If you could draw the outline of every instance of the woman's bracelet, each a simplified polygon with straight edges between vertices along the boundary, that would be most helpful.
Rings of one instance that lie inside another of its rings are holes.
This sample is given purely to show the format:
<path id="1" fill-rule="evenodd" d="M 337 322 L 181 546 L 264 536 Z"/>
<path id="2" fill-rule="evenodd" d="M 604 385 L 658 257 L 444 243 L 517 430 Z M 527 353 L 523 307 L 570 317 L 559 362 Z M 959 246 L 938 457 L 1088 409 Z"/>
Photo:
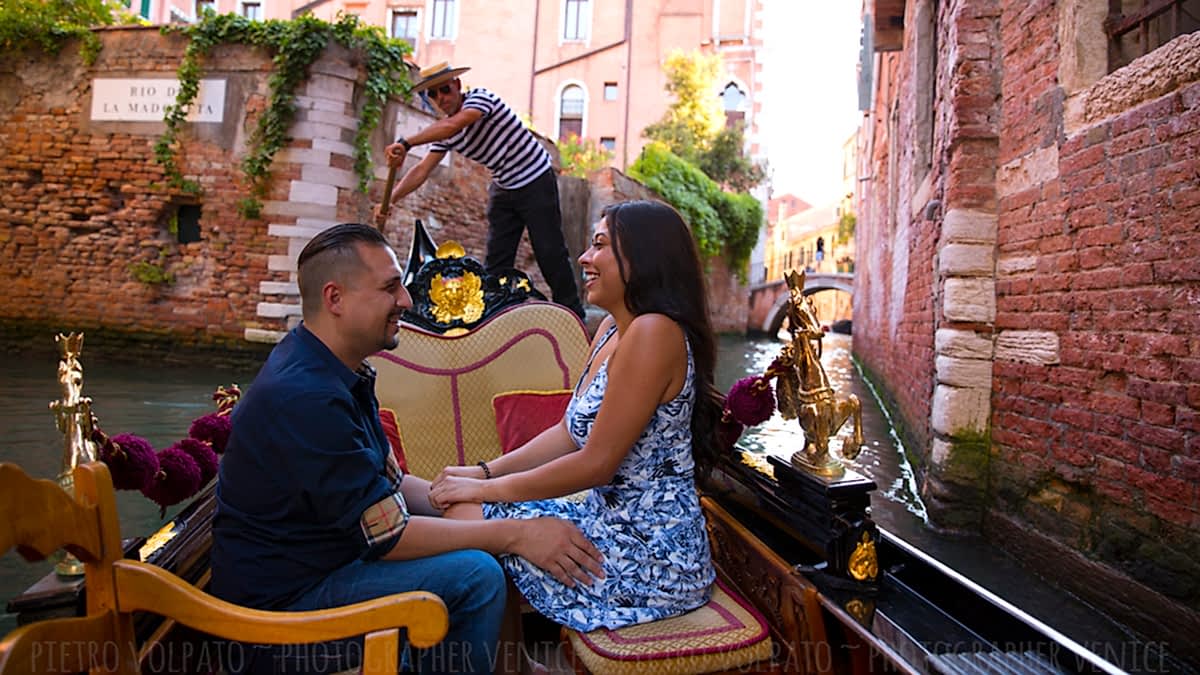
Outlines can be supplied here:
<path id="1" fill-rule="evenodd" d="M 482 468 L 484 473 L 485 479 L 492 479 L 492 474 L 486 462 L 482 460 L 478 462 L 477 461 L 477 465 Z"/>

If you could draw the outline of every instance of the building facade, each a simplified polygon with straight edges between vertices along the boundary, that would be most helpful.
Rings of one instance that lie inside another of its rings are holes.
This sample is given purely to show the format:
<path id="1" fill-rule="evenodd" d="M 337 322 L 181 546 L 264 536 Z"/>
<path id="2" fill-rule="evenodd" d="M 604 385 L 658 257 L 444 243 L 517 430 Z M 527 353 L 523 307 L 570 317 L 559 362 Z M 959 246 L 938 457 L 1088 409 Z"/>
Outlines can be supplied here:
<path id="1" fill-rule="evenodd" d="M 1200 13 L 1192 0 L 1145 2 L 1138 0 L 865 0 L 864 121 L 860 134 L 855 331 L 873 338 L 853 343 L 856 356 L 885 392 L 923 479 L 923 495 L 937 524 L 982 533 L 1105 612 L 1196 663 L 1200 658 L 1193 636 L 1200 634 L 1200 274 L 1200 114 Z"/>
<path id="2" fill-rule="evenodd" d="M 670 102 L 661 65 L 672 50 L 721 53 L 726 71 L 712 95 L 722 101 L 729 123 L 744 122 L 748 154 L 759 161 L 766 155 L 759 134 L 757 101 L 761 100 L 762 0 L 507 0 L 501 3 L 474 0 L 132 0 L 143 17 L 152 23 L 193 21 L 206 6 L 220 13 L 234 12 L 257 19 L 286 19 L 308 12 L 330 21 L 340 13 L 358 14 L 365 22 L 384 27 L 388 34 L 408 41 L 413 49 L 412 59 L 422 66 L 444 62 L 472 68 L 462 78 L 468 86 L 482 86 L 496 92 L 543 135 L 556 139 L 574 134 L 597 143 L 613 154 L 611 165 L 623 169 L 636 160 L 645 141 L 641 130 L 661 118 Z"/>

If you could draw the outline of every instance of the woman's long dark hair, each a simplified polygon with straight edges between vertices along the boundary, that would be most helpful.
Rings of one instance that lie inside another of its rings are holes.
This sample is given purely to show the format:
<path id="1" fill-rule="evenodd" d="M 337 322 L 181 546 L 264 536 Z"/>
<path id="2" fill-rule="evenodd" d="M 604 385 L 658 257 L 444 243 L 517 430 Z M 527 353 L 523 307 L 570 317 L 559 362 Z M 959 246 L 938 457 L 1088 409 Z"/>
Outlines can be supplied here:
<path id="1" fill-rule="evenodd" d="M 691 346 L 695 369 L 695 401 L 691 422 L 693 452 L 698 476 L 705 476 L 714 465 L 720 451 L 715 431 L 722 411 L 722 398 L 714 384 L 716 345 L 708 310 L 706 282 L 697 248 L 691 232 L 678 213 L 669 205 L 653 201 L 632 201 L 610 205 L 603 210 L 612 241 L 613 250 L 625 287 L 624 303 L 634 316 L 650 313 L 662 313 L 681 325 Z"/>

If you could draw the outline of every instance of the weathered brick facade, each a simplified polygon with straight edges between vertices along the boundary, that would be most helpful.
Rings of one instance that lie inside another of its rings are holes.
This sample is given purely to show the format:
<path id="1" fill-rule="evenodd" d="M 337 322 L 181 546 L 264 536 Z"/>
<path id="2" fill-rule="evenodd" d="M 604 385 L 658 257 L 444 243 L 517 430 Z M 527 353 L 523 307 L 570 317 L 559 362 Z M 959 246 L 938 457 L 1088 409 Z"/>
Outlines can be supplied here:
<path id="1" fill-rule="evenodd" d="M 1109 74 L 1103 24 L 1109 5 L 1101 0 L 909 0 L 903 16 L 903 50 L 879 54 L 873 107 L 861 139 L 867 185 L 860 207 L 855 353 L 888 391 L 923 471 L 925 495 L 937 522 L 981 531 L 1072 590 L 1188 659 L 1200 660 L 1194 639 L 1200 627 L 1200 263 L 1200 32 L 1182 36 Z"/>
<path id="2" fill-rule="evenodd" d="M 184 37 L 161 35 L 157 29 L 134 27 L 98 31 L 104 46 L 94 66 L 82 65 L 76 44 L 68 44 L 56 57 L 32 52 L 0 63 L 0 241 L 0 323 L 9 337 L 78 329 L 119 344 L 122 340 L 259 353 L 298 320 L 300 312 L 294 269 L 297 255 L 311 236 L 336 221 L 370 221 L 370 209 L 381 197 L 386 168 L 379 166 L 369 197 L 356 190 L 352 145 L 364 76 L 353 54 L 332 46 L 312 68 L 296 99 L 298 109 L 289 144 L 274 158 L 273 180 L 259 221 L 239 217 L 236 204 L 247 195 L 239 165 L 250 133 L 269 96 L 270 55 L 258 49 L 220 46 L 204 61 L 204 78 L 225 80 L 226 92 L 222 122 L 188 124 L 180 136 L 179 163 L 184 176 L 201 184 L 202 194 L 195 198 L 167 187 L 162 167 L 154 161 L 153 146 L 165 126 L 158 121 L 95 121 L 91 114 L 93 83 L 97 78 L 174 78 L 186 44 Z M 409 248 L 414 219 L 421 218 L 436 241 L 459 240 L 471 255 L 483 259 L 486 235 L 487 172 L 484 168 L 451 153 L 423 187 L 395 206 L 385 231 L 402 256 Z M 568 245 L 575 257 L 586 245 L 595 200 L 609 199 L 576 179 L 561 177 Z M 396 102 L 373 137 L 374 155 L 380 158 L 395 129 L 419 128 L 432 121 L 426 114 Z M 180 205 L 200 206 L 200 241 L 179 243 L 174 218 Z M 539 288 L 546 288 L 526 238 L 515 263 L 530 274 Z M 171 276 L 171 282 L 155 283 L 130 269 L 138 261 Z M 736 330 L 736 318 L 720 325 Z M 737 292 L 724 280 L 717 286 Z M 739 305 L 722 300 L 713 306 Z"/>

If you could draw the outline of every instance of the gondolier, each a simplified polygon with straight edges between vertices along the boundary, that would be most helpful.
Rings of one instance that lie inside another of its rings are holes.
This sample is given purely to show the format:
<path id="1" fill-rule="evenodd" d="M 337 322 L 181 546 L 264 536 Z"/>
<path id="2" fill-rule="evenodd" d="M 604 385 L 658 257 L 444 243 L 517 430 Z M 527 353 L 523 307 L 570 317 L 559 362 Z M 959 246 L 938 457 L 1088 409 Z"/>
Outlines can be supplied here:
<path id="1" fill-rule="evenodd" d="M 485 264 L 490 274 L 513 267 L 522 232 L 527 228 L 537 263 L 550 289 L 554 301 L 571 309 L 583 319 L 584 314 L 563 233 L 556 175 L 551 165 L 549 154 L 504 101 L 488 89 L 474 88 L 464 92 L 459 77 L 468 67 L 453 68 L 444 62 L 422 70 L 414 92 L 428 91 L 427 98 L 447 116 L 410 136 L 400 138 L 386 149 L 389 167 L 400 167 L 413 145 L 432 144 L 427 155 L 402 177 L 391 196 L 393 202 L 398 201 L 422 185 L 445 154 L 451 149 L 487 167 L 492 173 L 487 211 L 489 226 Z"/>

